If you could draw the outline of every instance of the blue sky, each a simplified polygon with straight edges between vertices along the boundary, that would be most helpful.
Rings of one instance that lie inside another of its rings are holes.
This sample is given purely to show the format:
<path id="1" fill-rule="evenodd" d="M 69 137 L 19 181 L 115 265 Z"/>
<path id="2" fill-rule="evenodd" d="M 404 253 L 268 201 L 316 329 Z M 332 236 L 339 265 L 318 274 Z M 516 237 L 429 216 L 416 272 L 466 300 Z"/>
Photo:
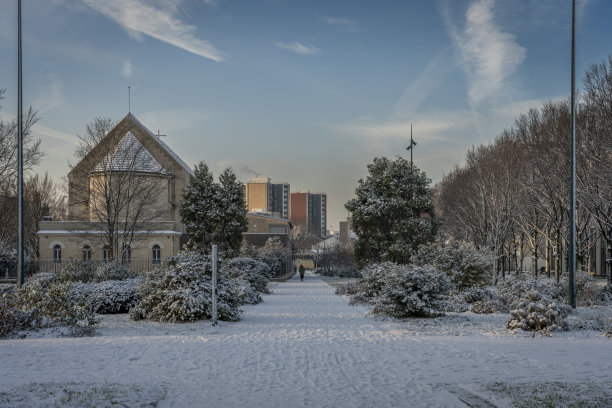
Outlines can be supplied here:
<path id="1" fill-rule="evenodd" d="M 339 220 L 346 218 L 345 202 L 352 197 L 358 179 L 367 176 L 366 166 L 376 156 L 406 155 L 411 121 L 416 142 L 415 162 L 435 182 L 463 160 L 468 147 L 492 140 L 520 114 L 548 100 L 569 96 L 570 0 L 373 1 L 204 0 L 23 0 L 23 25 L 24 103 L 38 108 L 41 118 L 35 132 L 47 154 L 38 170 L 58 178 L 67 172 L 77 134 L 84 132 L 85 124 L 98 115 L 120 120 L 128 111 L 128 87 L 131 83 L 131 110 L 151 131 L 166 134 L 165 141 L 191 166 L 203 159 L 217 176 L 224 167 L 231 166 L 243 181 L 250 179 L 253 171 L 291 184 L 292 190 L 307 189 L 328 193 L 328 224 L 337 228 Z M 588 66 L 603 61 L 612 51 L 612 2 L 608 0 L 578 0 L 577 5 L 577 84 Z M 7 89 L 0 113 L 5 120 L 16 116 L 16 2 L 5 0 L 0 18 L 0 87 Z"/>

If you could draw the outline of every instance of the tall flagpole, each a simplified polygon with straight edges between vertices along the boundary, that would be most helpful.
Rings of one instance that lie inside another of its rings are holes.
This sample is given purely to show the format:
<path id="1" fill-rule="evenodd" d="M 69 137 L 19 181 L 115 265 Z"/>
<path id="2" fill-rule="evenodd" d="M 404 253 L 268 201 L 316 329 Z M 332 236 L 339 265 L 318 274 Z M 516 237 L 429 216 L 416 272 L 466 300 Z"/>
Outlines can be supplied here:
<path id="1" fill-rule="evenodd" d="M 24 239 L 23 235 L 24 231 L 23 218 L 24 218 L 23 209 L 23 128 L 22 95 L 22 55 L 21 0 L 18 0 L 18 112 L 17 116 L 18 126 L 18 132 L 17 136 L 18 140 L 18 246 L 17 250 L 18 254 L 18 287 L 24 284 Z"/>
<path id="2" fill-rule="evenodd" d="M 568 301 L 572 308 L 576 308 L 575 289 L 576 250 L 576 148 L 575 137 L 576 125 L 575 96 L 575 0 L 572 0 L 572 23 L 571 56 L 571 146 L 570 159 L 571 163 L 570 192 L 570 228 L 569 241 L 570 239 L 568 274 Z"/>

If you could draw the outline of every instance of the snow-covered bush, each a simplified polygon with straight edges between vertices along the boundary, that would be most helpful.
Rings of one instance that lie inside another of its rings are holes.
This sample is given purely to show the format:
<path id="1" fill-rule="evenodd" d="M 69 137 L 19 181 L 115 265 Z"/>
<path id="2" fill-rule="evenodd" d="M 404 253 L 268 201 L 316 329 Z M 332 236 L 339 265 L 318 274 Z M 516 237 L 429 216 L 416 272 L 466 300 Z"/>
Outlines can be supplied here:
<path id="1" fill-rule="evenodd" d="M 57 273 L 58 279 L 63 282 L 91 282 L 96 281 L 96 273 L 97 265 L 93 262 L 89 261 L 69 260 Z"/>
<path id="2" fill-rule="evenodd" d="M 137 274 L 132 271 L 131 269 L 124 265 L 117 263 L 104 263 L 98 266 L 96 270 L 96 282 L 100 282 L 112 280 L 121 281 L 119 280 L 133 279 L 137 277 Z"/>
<path id="3" fill-rule="evenodd" d="M 115 263 L 104 263 L 100 265 L 91 261 L 84 261 L 74 260 L 69 262 L 58 271 L 57 275 L 60 281 L 81 282 L 87 283 L 92 282 L 100 282 L 110 280 L 119 280 L 135 278 L 136 274 L 132 272 L 129 268 L 123 265 Z"/>
<path id="4" fill-rule="evenodd" d="M 264 262 L 250 258 L 242 257 L 240 258 L 235 258 L 225 261 L 222 270 L 231 278 L 240 278 L 244 279 L 250 283 L 256 292 L 269 294 L 268 283 L 271 277 L 270 267 Z"/>
<path id="5" fill-rule="evenodd" d="M 221 272 L 225 274 L 229 278 L 236 281 L 237 286 L 242 303 L 249 304 L 256 304 L 262 301 L 261 293 L 270 293 L 267 286 L 271 276 L 270 267 L 264 262 L 250 258 L 234 258 L 224 262 Z"/>
<path id="6" fill-rule="evenodd" d="M 453 241 L 445 242 L 437 241 L 432 243 L 421 245 L 418 250 L 411 258 L 411 263 L 422 266 L 427 265 L 432 265 L 447 274 L 455 286 L 459 288 L 466 288 L 474 286 L 482 286 L 491 284 L 492 279 L 494 255 L 490 250 L 484 248 L 478 249 L 470 242 L 460 241 Z"/>
<path id="7" fill-rule="evenodd" d="M 241 304 L 257 304 L 262 302 L 263 300 L 260 292 L 256 291 L 250 283 L 246 280 L 239 278 L 230 280 L 232 284 L 237 291 Z"/>
<path id="8" fill-rule="evenodd" d="M 413 317 L 433 317 L 443 315 L 443 298 L 453 286 L 447 276 L 432 266 L 399 265 L 386 263 L 387 269 L 379 292 L 374 303 L 374 313 L 382 313 L 396 318 Z"/>
<path id="9" fill-rule="evenodd" d="M 59 282 L 54 274 L 40 273 L 35 275 L 24 284 L 17 292 L 14 297 L 14 306 L 24 312 L 22 316 L 30 320 L 25 326 L 29 328 L 37 328 L 58 325 L 71 327 L 73 335 L 84 335 L 91 334 L 96 323 L 93 310 L 85 298 L 75 299 L 71 296 L 72 282 Z"/>
<path id="10" fill-rule="evenodd" d="M 452 310 L 458 312 L 466 311 L 468 310 L 474 313 L 483 314 L 494 313 L 499 310 L 499 307 L 497 299 L 497 290 L 493 287 L 488 287 L 474 286 L 454 293 L 449 302 L 461 304 L 459 307 L 450 308 L 446 310 Z"/>
<path id="11" fill-rule="evenodd" d="M 4 294 L 10 294 L 14 293 L 16 289 L 16 285 L 14 284 L 0 284 L 0 296 Z"/>
<path id="12" fill-rule="evenodd" d="M 581 272 L 575 273 L 575 282 L 576 300 L 577 306 L 590 306 L 600 304 L 604 304 L 607 302 L 604 301 L 605 295 L 602 296 L 604 288 L 599 285 L 594 277 L 587 273 Z M 568 285 L 561 285 L 561 292 L 560 296 L 563 300 L 568 298 Z"/>
<path id="13" fill-rule="evenodd" d="M 132 279 L 103 281 L 98 283 L 74 283 L 70 289 L 70 295 L 73 300 L 85 299 L 95 313 L 103 314 L 126 313 L 137 304 L 138 300 L 137 295 L 137 289 L 142 280 L 141 278 L 134 278 Z"/>
<path id="14" fill-rule="evenodd" d="M 337 287 L 335 291 L 335 294 L 340 295 L 354 295 L 358 293 L 362 290 L 361 283 L 358 281 L 354 282 L 348 283 L 347 284 Z"/>
<path id="15" fill-rule="evenodd" d="M 516 308 L 522 297 L 525 293 L 532 292 L 537 292 L 549 299 L 559 301 L 564 299 L 564 289 L 562 284 L 551 281 L 520 277 L 522 278 L 514 278 L 499 282 L 497 288 L 497 298 L 500 310 L 504 313 Z"/>
<path id="16" fill-rule="evenodd" d="M 602 290 L 599 296 L 599 302 L 604 305 L 607 305 L 612 304 L 612 285 L 606 285 Z"/>
<path id="17" fill-rule="evenodd" d="M 498 310 L 498 306 L 497 302 L 490 300 L 485 300 L 481 301 L 477 301 L 471 304 L 469 310 L 474 313 L 479 314 L 485 314 L 496 313 Z"/>
<path id="18" fill-rule="evenodd" d="M 382 289 L 387 271 L 398 266 L 391 262 L 385 262 L 383 263 L 379 263 L 371 264 L 362 269 L 362 278 L 357 280 L 359 290 L 351 299 L 350 304 L 372 304 L 379 295 Z"/>
<path id="19" fill-rule="evenodd" d="M 563 329 L 567 326 L 564 321 L 571 310 L 569 306 L 556 303 L 554 300 L 536 291 L 528 291 L 520 300 L 516 308 L 510 312 L 508 323 L 508 329 L 520 329 L 528 331 L 548 332 L 559 328 Z"/>
<path id="20" fill-rule="evenodd" d="M 290 250 L 284 247 L 279 237 L 277 236 L 273 236 L 268 239 L 263 247 L 258 249 L 258 258 L 263 262 L 267 264 L 270 269 L 270 277 L 278 277 L 286 275 L 286 264 L 290 259 Z"/>
<path id="21" fill-rule="evenodd" d="M 18 328 L 18 320 L 16 314 L 19 310 L 14 307 L 12 300 L 13 300 L 11 296 L 7 294 L 2 294 L 0 297 L 0 337 L 4 337 L 12 332 Z"/>
<path id="22" fill-rule="evenodd" d="M 170 258 L 158 269 L 147 272 L 138 288 L 137 295 L 140 300 L 137 306 L 130 310 L 130 316 L 136 320 L 145 318 L 165 322 L 190 321 L 212 318 L 211 279 L 212 273 L 210 257 L 192 252 L 186 252 Z M 237 321 L 240 317 L 240 295 L 237 281 L 230 279 L 226 274 L 218 273 L 218 316 L 220 320 Z"/>

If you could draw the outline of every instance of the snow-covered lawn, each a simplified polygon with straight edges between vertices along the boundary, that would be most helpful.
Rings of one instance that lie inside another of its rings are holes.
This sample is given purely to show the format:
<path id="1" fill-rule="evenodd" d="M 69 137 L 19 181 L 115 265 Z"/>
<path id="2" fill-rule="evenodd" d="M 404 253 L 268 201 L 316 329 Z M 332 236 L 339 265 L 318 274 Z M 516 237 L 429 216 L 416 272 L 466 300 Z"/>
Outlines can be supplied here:
<path id="1" fill-rule="evenodd" d="M 57 338 L 46 335 L 0 341 L 0 407 L 39 406 L 279 407 L 397 407 L 420 406 L 465 407 L 464 401 L 473 406 L 525 406 L 517 396 L 551 394 L 562 405 L 574 401 L 585 400 L 597 406 L 612 406 L 612 339 L 594 331 L 555 332 L 553 337 L 505 333 L 506 315 L 453 314 L 439 319 L 378 320 L 367 314 L 368 308 L 349 306 L 346 298 L 334 294 L 335 289 L 314 275 L 307 274 L 304 283 L 295 278 L 272 286 L 273 294 L 265 296 L 262 304 L 244 307 L 243 320 L 234 323 L 222 322 L 214 328 L 207 321 L 179 324 L 132 321 L 125 315 L 103 315 L 97 336 L 89 338 Z M 574 390 L 584 391 L 574 397 Z"/>

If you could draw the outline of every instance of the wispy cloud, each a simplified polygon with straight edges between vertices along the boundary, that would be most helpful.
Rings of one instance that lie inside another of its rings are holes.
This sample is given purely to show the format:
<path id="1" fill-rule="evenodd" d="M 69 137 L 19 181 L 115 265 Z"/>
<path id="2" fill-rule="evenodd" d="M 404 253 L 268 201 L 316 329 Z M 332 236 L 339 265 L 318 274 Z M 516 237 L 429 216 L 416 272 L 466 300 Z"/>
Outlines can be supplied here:
<path id="1" fill-rule="evenodd" d="M 313 55 L 321 53 L 319 49 L 313 46 L 309 46 L 298 42 L 287 43 L 281 42 L 277 42 L 275 45 L 280 48 L 290 50 L 302 55 Z"/>
<path id="2" fill-rule="evenodd" d="M 413 118 L 413 132 L 418 135 L 418 140 L 422 142 L 437 141 L 444 141 L 449 139 L 453 133 L 471 126 L 471 120 L 469 112 L 442 112 L 423 114 L 415 114 Z M 411 129 L 411 122 L 407 120 L 396 120 L 378 121 L 366 118 L 367 119 L 359 119 L 337 127 L 336 130 L 346 134 L 363 138 L 367 141 L 374 142 L 385 140 L 399 140 L 409 138 Z"/>
<path id="3" fill-rule="evenodd" d="M 50 137 L 59 141 L 72 145 L 74 145 L 77 137 L 56 130 L 40 124 L 35 124 L 32 128 L 33 134 L 36 136 L 41 136 Z"/>
<path id="4" fill-rule="evenodd" d="M 393 114 L 393 118 L 410 118 L 413 114 L 417 112 L 421 105 L 430 95 L 435 90 L 440 87 L 446 77 L 449 75 L 453 68 L 450 64 L 446 63 L 446 59 L 451 58 L 450 48 L 446 47 L 441 50 L 430 60 L 420 76 L 411 82 L 404 90 L 400 98 L 395 104 Z"/>
<path id="5" fill-rule="evenodd" d="M 459 61 L 469 81 L 468 99 L 472 108 L 494 95 L 498 95 L 511 86 L 508 79 L 514 73 L 526 57 L 526 50 L 516 42 L 515 35 L 503 31 L 501 27 L 495 23 L 493 9 L 495 0 L 476 0 L 470 4 L 465 15 L 465 24 L 462 30 L 452 21 L 447 7 L 442 7 L 442 16 L 448 32 L 458 52 Z"/>
<path id="6" fill-rule="evenodd" d="M 347 18 L 341 17 L 337 17 L 323 16 L 325 17 L 320 17 L 320 20 L 330 25 L 336 26 L 351 27 L 356 25 L 356 22 Z"/>
<path id="7" fill-rule="evenodd" d="M 124 78 L 128 79 L 131 77 L 132 73 L 132 65 L 131 61 L 125 61 L 122 67 L 121 73 Z"/>
<path id="8" fill-rule="evenodd" d="M 63 82 L 59 80 L 53 75 L 49 75 L 47 83 L 39 88 L 39 94 L 32 103 L 32 106 L 42 115 L 43 115 L 52 110 L 63 107 L 65 103 L 64 87 Z"/>
<path id="9" fill-rule="evenodd" d="M 176 17 L 178 6 L 181 0 L 165 0 L 158 2 L 159 8 L 139 0 L 107 0 L 103 1 L 93 0 L 82 0 L 87 6 L 108 17 L 125 28 L 134 39 L 142 39 L 143 34 L 198 55 L 219 62 L 223 60 L 223 55 L 209 41 L 196 38 L 194 34 L 198 27 L 186 24 Z"/>

